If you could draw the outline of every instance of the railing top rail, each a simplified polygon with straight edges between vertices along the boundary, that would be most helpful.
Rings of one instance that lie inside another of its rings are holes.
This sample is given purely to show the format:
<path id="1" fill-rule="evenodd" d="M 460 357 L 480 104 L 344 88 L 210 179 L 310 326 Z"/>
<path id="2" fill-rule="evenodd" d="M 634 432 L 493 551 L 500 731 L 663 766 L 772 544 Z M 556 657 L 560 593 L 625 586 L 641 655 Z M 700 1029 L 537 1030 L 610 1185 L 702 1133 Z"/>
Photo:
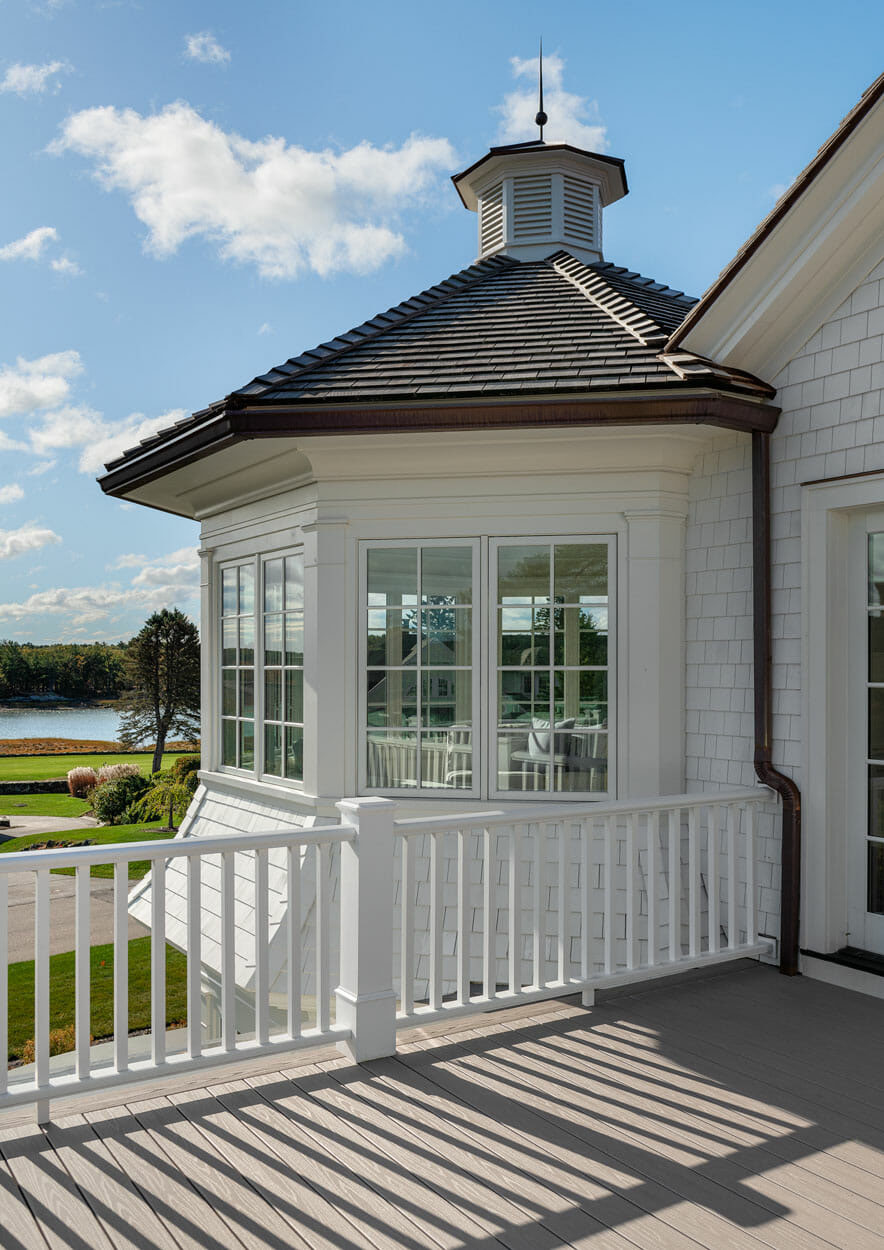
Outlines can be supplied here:
<path id="1" fill-rule="evenodd" d="M 357 829 L 347 823 L 308 829 L 301 828 L 208 837 L 190 837 L 76 847 L 12 852 L 0 855 L 0 873 L 71 867 L 83 867 L 99 864 L 210 855 L 222 853 L 294 846 L 326 845 L 354 841 Z"/>
<path id="2" fill-rule="evenodd" d="M 526 804 L 516 809 L 409 818 L 394 820 L 394 832 L 401 838 L 425 832 L 531 824 L 548 824 L 571 820 L 602 818 L 607 815 L 660 811 L 739 803 L 759 803 L 776 799 L 775 792 L 765 786 L 712 792 L 684 794 L 653 798 L 616 800 L 604 803 L 583 803 L 547 809 L 541 808 L 531 811 Z"/>

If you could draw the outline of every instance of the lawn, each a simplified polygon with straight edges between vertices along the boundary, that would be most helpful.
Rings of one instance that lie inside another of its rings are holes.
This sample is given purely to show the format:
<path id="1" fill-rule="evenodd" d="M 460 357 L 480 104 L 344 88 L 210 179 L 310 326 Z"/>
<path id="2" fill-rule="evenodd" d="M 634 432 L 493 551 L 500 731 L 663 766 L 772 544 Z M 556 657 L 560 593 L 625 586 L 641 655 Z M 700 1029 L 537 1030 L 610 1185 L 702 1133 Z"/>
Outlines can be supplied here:
<path id="1" fill-rule="evenodd" d="M 117 843 L 167 839 L 175 835 L 159 829 L 159 822 L 148 824 L 92 827 L 49 833 L 29 834 L 0 843 L 0 854 L 26 850 L 35 845 L 50 840 L 75 846 L 86 841 L 101 845 L 111 845 Z M 150 866 L 149 860 L 130 862 L 128 875 L 130 880 L 137 880 L 144 876 Z M 95 864 L 91 870 L 91 878 L 113 878 L 113 864 Z M 59 868 L 52 871 L 65 875 L 74 875 L 75 868 Z"/>
<path id="2" fill-rule="evenodd" d="M 34 964 L 32 960 L 9 964 L 9 1061 L 20 1059 L 26 1042 L 34 1037 Z M 95 1042 L 113 1036 L 113 944 L 91 947 L 90 960 L 91 1004 L 91 1032 Z M 129 941 L 129 1032 L 145 1029 L 150 1026 L 150 936 Z M 50 1030 L 70 1028 L 74 1020 L 75 984 L 74 951 L 50 956 Z M 168 1028 L 186 1023 L 186 956 L 167 944 L 166 951 L 166 1019 Z"/>
<path id="3" fill-rule="evenodd" d="M 144 775 L 150 775 L 152 754 L 95 753 L 91 754 L 12 756 L 0 758 L 0 781 L 18 781 L 41 780 L 65 777 L 68 771 L 75 767 L 91 767 L 97 770 L 104 764 L 136 763 Z M 183 752 L 164 753 L 162 767 L 168 769 Z"/>
<path id="4" fill-rule="evenodd" d="M 33 815 L 67 817 L 78 817 L 89 812 L 89 803 L 85 800 L 65 794 L 44 794 L 14 793 L 12 794 L 0 794 L 0 813 L 14 817 L 18 815 Z"/>

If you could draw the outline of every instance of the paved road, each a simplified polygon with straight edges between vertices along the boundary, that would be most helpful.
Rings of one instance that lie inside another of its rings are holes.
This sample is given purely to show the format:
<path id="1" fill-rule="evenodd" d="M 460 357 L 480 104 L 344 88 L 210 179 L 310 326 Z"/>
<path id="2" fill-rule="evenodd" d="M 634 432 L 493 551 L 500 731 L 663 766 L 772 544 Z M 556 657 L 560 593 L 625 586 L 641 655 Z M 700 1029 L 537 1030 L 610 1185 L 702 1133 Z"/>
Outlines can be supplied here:
<path id="1" fill-rule="evenodd" d="M 9 874 L 9 962 L 32 959 L 34 955 L 34 874 L 29 872 Z M 75 919 L 75 878 L 53 874 L 50 878 L 50 954 L 74 949 Z M 94 879 L 90 882 L 91 892 L 91 945 L 113 941 L 113 884 L 111 880 Z M 8 831 L 14 836 L 44 832 L 49 835 L 74 829 L 81 830 L 96 823 L 89 818 L 71 818 L 31 816 L 14 816 L 15 826 Z M 129 918 L 129 939 L 149 934 L 149 929 Z"/>

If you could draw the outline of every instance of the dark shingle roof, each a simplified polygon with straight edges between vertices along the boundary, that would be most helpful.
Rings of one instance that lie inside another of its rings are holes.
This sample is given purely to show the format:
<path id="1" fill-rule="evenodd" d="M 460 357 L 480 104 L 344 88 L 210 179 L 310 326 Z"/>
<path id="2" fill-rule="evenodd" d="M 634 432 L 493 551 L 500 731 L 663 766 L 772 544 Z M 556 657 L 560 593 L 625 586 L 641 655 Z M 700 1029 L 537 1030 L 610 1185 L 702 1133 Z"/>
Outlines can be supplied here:
<path id="1" fill-rule="evenodd" d="M 182 427 L 196 427 L 226 409 L 380 405 L 407 402 L 413 405 L 542 396 L 589 396 L 612 392 L 707 387 L 767 399 L 774 393 L 754 377 L 719 367 L 687 352 L 669 357 L 662 352 L 669 337 L 696 301 L 682 293 L 607 261 L 588 265 L 564 250 L 537 262 L 521 262 L 497 256 L 483 260 L 343 334 L 273 368 L 218 403 L 149 438 L 107 466 L 111 468 L 182 433 Z"/>

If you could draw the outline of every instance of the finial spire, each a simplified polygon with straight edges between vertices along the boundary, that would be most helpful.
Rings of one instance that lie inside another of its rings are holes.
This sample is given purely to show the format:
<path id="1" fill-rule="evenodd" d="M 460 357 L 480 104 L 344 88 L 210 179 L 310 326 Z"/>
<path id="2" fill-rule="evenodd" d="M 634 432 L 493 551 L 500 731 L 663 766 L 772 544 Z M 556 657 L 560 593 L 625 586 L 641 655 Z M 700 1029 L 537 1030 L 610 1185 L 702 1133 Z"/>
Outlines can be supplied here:
<path id="1" fill-rule="evenodd" d="M 543 128 L 548 123 L 548 118 L 543 106 L 543 76 L 542 55 L 542 36 L 540 42 L 539 67 L 539 109 L 535 118 L 535 124 L 540 128 L 540 141 L 543 142 Z"/>

